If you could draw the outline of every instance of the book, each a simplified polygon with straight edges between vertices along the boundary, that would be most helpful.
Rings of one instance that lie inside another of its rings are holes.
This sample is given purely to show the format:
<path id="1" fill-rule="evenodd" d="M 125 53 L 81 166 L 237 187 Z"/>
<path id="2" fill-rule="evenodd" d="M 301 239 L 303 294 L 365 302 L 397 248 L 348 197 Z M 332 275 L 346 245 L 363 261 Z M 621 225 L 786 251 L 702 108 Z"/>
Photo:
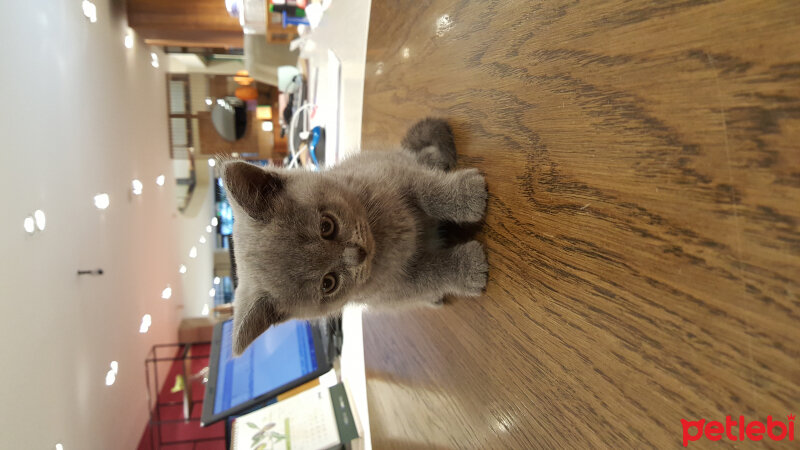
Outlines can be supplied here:
<path id="1" fill-rule="evenodd" d="M 340 383 L 331 387 L 317 386 L 286 399 L 234 419 L 232 427 L 231 450 L 322 450 L 335 447 L 359 437 L 359 426 L 357 418 L 350 406 L 351 402 L 344 384 Z"/>

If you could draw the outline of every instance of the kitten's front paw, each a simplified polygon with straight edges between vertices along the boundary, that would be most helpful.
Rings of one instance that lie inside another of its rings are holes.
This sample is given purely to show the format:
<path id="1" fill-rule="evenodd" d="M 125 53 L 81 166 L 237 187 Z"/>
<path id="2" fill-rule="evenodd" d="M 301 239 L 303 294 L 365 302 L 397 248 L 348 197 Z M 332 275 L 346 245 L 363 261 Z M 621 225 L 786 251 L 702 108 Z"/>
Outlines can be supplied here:
<path id="1" fill-rule="evenodd" d="M 459 214 L 464 222 L 478 222 L 484 217 L 487 205 L 488 192 L 486 182 L 484 176 L 476 169 L 472 168 L 457 172 L 460 174 L 460 188 L 463 196 L 461 205 L 459 205 L 461 210 Z"/>
<path id="2" fill-rule="evenodd" d="M 477 241 L 471 241 L 467 243 L 457 247 L 457 256 L 459 260 L 460 274 L 464 290 L 463 295 L 474 296 L 479 296 L 485 290 L 488 276 L 488 265 L 484 248 L 482 244 Z"/>

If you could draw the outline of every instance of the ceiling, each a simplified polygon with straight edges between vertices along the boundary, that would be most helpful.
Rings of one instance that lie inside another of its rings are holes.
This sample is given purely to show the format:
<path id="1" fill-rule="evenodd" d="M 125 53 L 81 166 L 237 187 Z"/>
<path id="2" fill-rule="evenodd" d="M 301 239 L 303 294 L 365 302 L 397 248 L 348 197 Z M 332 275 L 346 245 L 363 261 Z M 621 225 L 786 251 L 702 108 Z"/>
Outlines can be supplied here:
<path id="1" fill-rule="evenodd" d="M 0 226 L 2 248 L 0 294 L 4 309 L 0 322 L 2 373 L 0 377 L 0 434 L 4 448 L 53 448 L 61 442 L 64 449 L 134 448 L 147 421 L 143 362 L 150 345 L 175 341 L 177 326 L 183 314 L 183 282 L 177 268 L 183 262 L 193 269 L 187 255 L 192 240 L 196 241 L 209 222 L 210 207 L 204 209 L 206 216 L 188 220 L 177 214 L 168 140 L 165 71 L 151 64 L 151 49 L 136 38 L 130 50 L 123 45 L 126 27 L 122 2 L 97 0 L 97 22 L 91 23 L 83 14 L 80 1 L 49 0 L 36 2 L 6 1 L 0 7 L 0 41 L 4 43 L 0 82 L 3 111 L 0 120 L 0 187 L 5 207 Z M 23 228 L 23 219 L 39 208 L 46 214 L 46 230 L 28 234 Z M 210 245 L 201 251 L 203 290 L 210 288 Z M 98 193 L 109 193 L 110 205 L 105 211 L 94 208 L 93 197 Z M 119 370 L 113 385 L 105 385 L 110 362 L 119 361 Z M 145 334 L 138 332 L 143 314 L 152 315 L 152 325 Z M 103 268 L 103 276 L 77 276 L 77 270 Z M 140 179 L 144 190 L 140 196 L 130 194 L 132 179 Z M 171 299 L 161 299 L 162 290 L 169 285 L 173 291 Z M 167 175 L 164 187 L 154 183 L 160 174 Z M 198 228 L 188 239 L 186 228 Z"/>

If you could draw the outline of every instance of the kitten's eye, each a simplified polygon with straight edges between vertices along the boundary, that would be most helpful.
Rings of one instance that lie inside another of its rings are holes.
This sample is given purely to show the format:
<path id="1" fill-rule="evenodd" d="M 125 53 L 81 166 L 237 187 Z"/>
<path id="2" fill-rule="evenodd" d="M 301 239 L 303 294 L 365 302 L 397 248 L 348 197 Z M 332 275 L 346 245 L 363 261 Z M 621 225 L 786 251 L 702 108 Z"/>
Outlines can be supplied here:
<path id="1" fill-rule="evenodd" d="M 337 277 L 332 273 L 328 273 L 323 277 L 321 287 L 322 293 L 325 295 L 330 294 L 336 290 L 338 283 Z"/>
<path id="2" fill-rule="evenodd" d="M 332 239 L 336 232 L 336 224 L 332 218 L 328 215 L 324 215 L 321 217 L 320 228 L 320 234 L 322 238 L 327 239 Z"/>

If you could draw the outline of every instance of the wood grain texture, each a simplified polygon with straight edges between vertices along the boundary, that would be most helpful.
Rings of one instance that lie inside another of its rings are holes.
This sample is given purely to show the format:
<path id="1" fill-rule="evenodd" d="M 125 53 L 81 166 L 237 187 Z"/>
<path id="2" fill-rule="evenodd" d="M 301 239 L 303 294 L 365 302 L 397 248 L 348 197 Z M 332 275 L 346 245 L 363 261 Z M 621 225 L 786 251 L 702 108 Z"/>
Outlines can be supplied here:
<path id="1" fill-rule="evenodd" d="M 800 282 L 800 50 L 800 1 L 407 1 L 373 2 L 367 55 L 362 148 L 398 143 L 409 125 L 428 114 L 448 118 L 454 127 L 461 165 L 480 168 L 487 176 L 490 198 L 487 220 L 479 239 L 486 243 L 491 269 L 486 296 L 456 301 L 442 309 L 409 311 L 392 315 L 366 314 L 364 326 L 370 421 L 374 448 L 494 448 L 681 447 L 681 418 L 718 420 L 743 414 L 750 420 L 800 412 Z M 697 447 L 734 444 L 725 440 L 692 444 Z"/>

